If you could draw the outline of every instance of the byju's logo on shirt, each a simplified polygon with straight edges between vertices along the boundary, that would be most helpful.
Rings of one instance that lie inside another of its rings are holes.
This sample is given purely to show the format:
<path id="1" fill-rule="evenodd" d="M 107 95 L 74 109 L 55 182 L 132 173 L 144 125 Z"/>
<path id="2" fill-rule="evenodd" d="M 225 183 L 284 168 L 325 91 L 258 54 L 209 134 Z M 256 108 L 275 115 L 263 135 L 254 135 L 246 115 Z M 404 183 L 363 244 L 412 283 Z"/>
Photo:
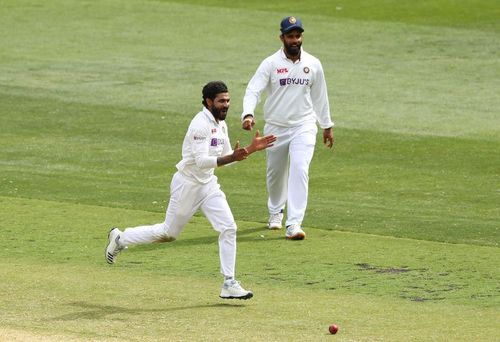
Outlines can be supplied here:
<path id="1" fill-rule="evenodd" d="M 310 80 L 309 79 L 291 78 L 284 78 L 279 80 L 280 82 L 280 86 L 293 85 L 309 85 Z"/>
<path id="2" fill-rule="evenodd" d="M 215 147 L 219 145 L 223 145 L 224 143 L 224 139 L 213 138 L 212 137 L 210 146 Z"/>

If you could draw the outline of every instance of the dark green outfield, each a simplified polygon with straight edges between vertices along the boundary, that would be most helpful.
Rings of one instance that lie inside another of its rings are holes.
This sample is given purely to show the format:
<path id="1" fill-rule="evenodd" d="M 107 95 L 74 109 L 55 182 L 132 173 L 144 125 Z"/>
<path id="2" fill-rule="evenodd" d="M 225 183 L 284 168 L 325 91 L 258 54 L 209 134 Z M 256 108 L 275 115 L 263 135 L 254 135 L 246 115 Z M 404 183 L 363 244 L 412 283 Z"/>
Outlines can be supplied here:
<path id="1" fill-rule="evenodd" d="M 351 129 L 338 129 L 336 136 L 337 142 L 333 153 L 322 146 L 320 141 L 311 167 L 310 202 L 305 225 L 327 230 L 337 230 L 456 243 L 467 243 L 496 246 L 498 242 L 497 191 L 492 185 L 498 180 L 499 141 L 401 134 Z M 0 95 L 1 123 L 5 133 L 2 137 L 2 175 L 0 193 L 9 196 L 164 212 L 169 183 L 179 157 L 183 132 L 188 123 L 188 118 L 163 112 L 37 99 L 29 97 Z M 238 220 L 266 221 L 263 155 L 254 155 L 249 163 L 217 171 Z M 165 123 L 165 116 L 170 117 L 168 133 L 157 128 Z M 234 119 L 230 124 L 237 133 L 237 124 Z"/>
<path id="2" fill-rule="evenodd" d="M 447 26 L 480 29 L 486 29 L 498 31 L 500 27 L 500 7 L 496 0 L 442 0 L 438 1 L 428 0 L 417 1 L 405 0 L 350 0 L 346 1 L 334 0 L 324 0 L 308 1 L 292 0 L 284 2 L 277 1 L 255 0 L 250 1 L 238 0 L 234 1 L 224 0 L 205 1 L 201 0 L 183 0 L 174 2 L 221 7 L 227 7 L 281 13 L 281 16 L 307 14 L 316 14 L 330 17 L 334 19 L 353 19 L 365 21 L 373 20 L 387 22 L 401 22 L 409 24 Z"/>

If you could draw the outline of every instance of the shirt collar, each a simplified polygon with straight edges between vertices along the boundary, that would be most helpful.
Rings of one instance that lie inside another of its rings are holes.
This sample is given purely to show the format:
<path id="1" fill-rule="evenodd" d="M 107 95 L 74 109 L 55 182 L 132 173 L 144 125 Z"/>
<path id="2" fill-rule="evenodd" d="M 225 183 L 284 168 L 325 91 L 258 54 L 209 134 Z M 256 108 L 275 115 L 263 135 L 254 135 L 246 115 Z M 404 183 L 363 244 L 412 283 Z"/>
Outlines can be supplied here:
<path id="1" fill-rule="evenodd" d="M 213 124 L 218 125 L 217 120 L 216 122 L 215 118 L 211 112 L 204 106 L 203 107 L 202 112 L 204 113 L 211 122 L 213 122 Z"/>
<path id="2" fill-rule="evenodd" d="M 287 57 L 284 51 L 284 49 L 285 48 L 281 47 L 280 52 L 281 57 L 286 60 L 291 62 L 294 63 L 292 60 Z M 303 54 L 303 50 L 301 46 L 301 51 L 300 56 L 296 63 L 300 62 L 302 60 Z"/>

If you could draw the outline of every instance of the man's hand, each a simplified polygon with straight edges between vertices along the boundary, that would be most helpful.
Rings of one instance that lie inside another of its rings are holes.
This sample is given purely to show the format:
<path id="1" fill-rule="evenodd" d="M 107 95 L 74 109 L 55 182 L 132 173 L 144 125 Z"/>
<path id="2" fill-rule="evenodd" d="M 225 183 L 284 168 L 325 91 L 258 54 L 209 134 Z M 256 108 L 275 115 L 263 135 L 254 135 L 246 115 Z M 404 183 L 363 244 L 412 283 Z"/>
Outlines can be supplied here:
<path id="1" fill-rule="evenodd" d="M 333 130 L 333 129 L 331 126 L 330 128 L 324 129 L 323 132 L 323 141 L 325 145 L 329 148 L 332 148 L 334 143 Z"/>
<path id="2" fill-rule="evenodd" d="M 257 130 L 255 135 L 252 140 L 252 143 L 248 146 L 246 148 L 248 154 L 265 149 L 269 147 L 273 146 L 273 144 L 276 140 L 277 139 L 275 135 L 260 136 L 260 134 L 259 130 Z"/>
<path id="3" fill-rule="evenodd" d="M 255 121 L 253 115 L 249 115 L 251 114 L 245 116 L 243 121 L 242 124 L 242 128 L 245 130 L 249 130 L 249 131 L 253 130 L 254 124 L 255 126 Z"/>
<path id="4" fill-rule="evenodd" d="M 260 136 L 260 132 L 257 130 L 255 137 L 252 140 L 251 144 L 245 148 L 240 147 L 239 141 L 237 141 L 232 154 L 227 155 L 223 156 L 217 158 L 217 166 L 221 166 L 226 165 L 230 163 L 247 159 L 250 154 L 254 152 L 259 151 L 272 146 L 276 139 L 275 135 Z"/>
<path id="5" fill-rule="evenodd" d="M 246 148 L 240 148 L 239 142 L 238 140 L 234 148 L 232 156 L 234 162 L 235 161 L 240 161 L 246 159 L 250 153 L 248 152 Z"/>

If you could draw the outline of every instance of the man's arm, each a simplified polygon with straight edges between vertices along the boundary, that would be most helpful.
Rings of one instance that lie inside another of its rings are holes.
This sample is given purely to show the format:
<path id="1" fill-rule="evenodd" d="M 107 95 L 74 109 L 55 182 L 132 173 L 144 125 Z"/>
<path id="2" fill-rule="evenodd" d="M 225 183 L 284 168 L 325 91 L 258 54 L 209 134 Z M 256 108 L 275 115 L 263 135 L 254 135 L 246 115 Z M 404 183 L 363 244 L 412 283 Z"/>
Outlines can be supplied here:
<path id="1" fill-rule="evenodd" d="M 324 76 L 324 72 L 320 61 L 317 63 L 315 73 L 315 79 L 313 84 L 311 87 L 311 98 L 314 110 L 316 114 L 318 122 L 321 128 L 325 130 L 334 126 L 334 124 L 331 119 L 330 108 L 327 90 L 327 86 L 326 81 Z"/>
<path id="2" fill-rule="evenodd" d="M 197 167 L 201 169 L 206 169 L 215 168 L 217 165 L 217 156 L 209 156 L 209 146 L 210 132 L 208 128 L 204 127 L 205 128 L 190 127 L 188 134 L 188 140 L 190 143 L 190 147 Z"/>
<path id="3" fill-rule="evenodd" d="M 255 123 L 254 115 L 254 111 L 257 105 L 260 101 L 262 92 L 267 86 L 269 81 L 270 73 L 270 63 L 268 58 L 261 63 L 253 76 L 249 82 L 247 86 L 243 101 L 242 126 L 243 129 L 248 130 L 252 130 Z"/>
<path id="4" fill-rule="evenodd" d="M 332 148 L 334 143 L 333 130 L 334 123 L 331 119 L 330 114 L 330 109 L 328 97 L 327 92 L 327 87 L 321 62 L 318 61 L 318 69 L 316 75 L 316 79 L 311 89 L 311 97 L 313 104 L 314 109 L 316 113 L 318 122 L 320 126 L 323 130 L 323 142 L 328 148 Z"/>
<path id="5" fill-rule="evenodd" d="M 239 140 L 237 142 L 232 153 L 217 158 L 217 166 L 221 166 L 229 164 L 238 161 L 242 160 L 247 158 L 248 154 L 248 153 L 244 148 L 240 148 L 239 144 Z"/>
<path id="6" fill-rule="evenodd" d="M 274 135 L 260 136 L 260 132 L 258 130 L 252 140 L 251 144 L 244 148 L 239 148 L 239 140 L 236 144 L 233 153 L 223 156 L 217 158 L 217 166 L 221 166 L 226 165 L 230 163 L 247 159 L 249 155 L 255 152 L 271 147 L 276 140 L 276 138 Z"/>

